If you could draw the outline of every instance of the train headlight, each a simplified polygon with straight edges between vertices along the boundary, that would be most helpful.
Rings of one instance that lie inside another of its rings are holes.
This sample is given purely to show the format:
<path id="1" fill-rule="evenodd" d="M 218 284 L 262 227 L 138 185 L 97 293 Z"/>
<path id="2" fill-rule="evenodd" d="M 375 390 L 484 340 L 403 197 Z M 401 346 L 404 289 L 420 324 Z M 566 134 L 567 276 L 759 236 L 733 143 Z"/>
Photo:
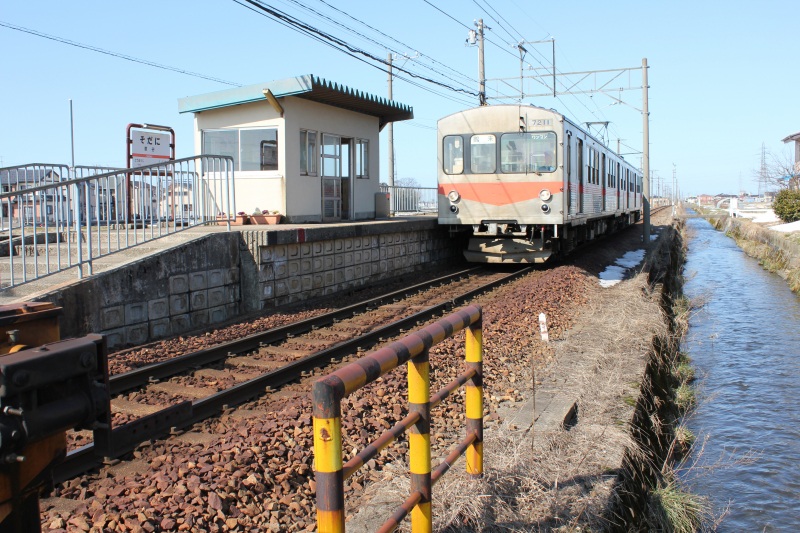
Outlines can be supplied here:
<path id="1" fill-rule="evenodd" d="M 549 205 L 545 204 L 542 204 L 541 208 L 544 213 L 546 214 L 550 212 L 550 208 Z"/>
<path id="2" fill-rule="evenodd" d="M 552 194 L 551 193 L 548 189 L 542 189 L 539 194 L 539 196 L 540 200 L 544 202 L 548 201 L 552 198 Z"/>
<path id="3" fill-rule="evenodd" d="M 447 196 L 450 201 L 454 203 L 458 202 L 460 199 L 460 194 L 455 190 L 451 190 L 448 194 Z"/>
<path id="4" fill-rule="evenodd" d="M 459 208 L 455 205 L 451 205 L 449 208 L 450 210 L 453 214 L 457 214 L 459 212 Z"/>

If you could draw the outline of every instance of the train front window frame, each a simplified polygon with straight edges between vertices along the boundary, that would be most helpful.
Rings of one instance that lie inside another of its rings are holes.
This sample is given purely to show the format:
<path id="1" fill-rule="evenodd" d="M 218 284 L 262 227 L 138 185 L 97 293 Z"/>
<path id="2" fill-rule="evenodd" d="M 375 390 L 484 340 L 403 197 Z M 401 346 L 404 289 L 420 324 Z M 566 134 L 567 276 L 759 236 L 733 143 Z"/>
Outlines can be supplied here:
<path id="1" fill-rule="evenodd" d="M 517 173 L 551 173 L 556 171 L 558 163 L 557 152 L 557 136 L 555 132 L 546 131 L 544 132 L 523 132 L 505 133 L 501 135 L 500 146 L 500 168 L 502 173 L 510 174 Z"/>
<path id="2" fill-rule="evenodd" d="M 448 135 L 443 137 L 442 165 L 442 169 L 445 174 L 452 175 L 456 175 L 463 174 L 464 170 L 464 141 L 462 136 L 458 135 Z"/>
<path id="3" fill-rule="evenodd" d="M 496 173 L 497 165 L 497 137 L 493 134 L 480 134 L 476 135 L 472 135 L 470 139 L 470 172 L 473 174 L 491 174 Z"/>

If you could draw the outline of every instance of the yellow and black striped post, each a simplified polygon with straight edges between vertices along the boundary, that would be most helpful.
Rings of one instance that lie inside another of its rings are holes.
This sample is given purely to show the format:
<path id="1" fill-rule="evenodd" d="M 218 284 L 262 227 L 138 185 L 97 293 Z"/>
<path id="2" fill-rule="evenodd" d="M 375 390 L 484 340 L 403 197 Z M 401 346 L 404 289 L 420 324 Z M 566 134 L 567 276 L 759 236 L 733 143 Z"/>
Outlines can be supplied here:
<path id="1" fill-rule="evenodd" d="M 408 363 L 408 383 L 409 413 L 419 413 L 420 419 L 410 428 L 409 435 L 410 488 L 412 493 L 419 492 L 421 497 L 411 512 L 412 533 L 430 533 L 432 529 L 431 498 L 431 459 L 430 436 L 430 388 L 429 355 L 426 347 L 423 353 L 411 359 Z"/>
<path id="2" fill-rule="evenodd" d="M 317 528 L 320 533 L 345 533 L 344 489 L 340 399 L 342 395 L 341 387 L 336 386 L 342 383 L 332 379 L 325 379 L 315 382 L 313 389 L 313 415 L 315 472 L 317 500 Z"/>
<path id="3" fill-rule="evenodd" d="M 466 331 L 466 344 L 465 349 L 467 366 L 475 370 L 475 374 L 466 384 L 466 430 L 468 435 L 474 434 L 476 438 L 468 447 L 465 454 L 467 473 L 475 477 L 480 477 L 483 473 L 483 390 L 482 383 L 483 373 L 482 369 L 483 357 L 482 326 L 482 318 L 468 327 Z"/>

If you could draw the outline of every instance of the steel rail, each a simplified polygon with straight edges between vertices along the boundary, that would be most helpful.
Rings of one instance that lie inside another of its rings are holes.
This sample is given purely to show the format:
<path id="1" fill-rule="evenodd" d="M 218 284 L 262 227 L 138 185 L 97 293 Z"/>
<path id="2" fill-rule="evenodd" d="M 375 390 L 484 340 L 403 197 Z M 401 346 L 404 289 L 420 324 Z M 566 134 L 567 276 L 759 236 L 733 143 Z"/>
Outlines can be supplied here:
<path id="1" fill-rule="evenodd" d="M 532 271 L 534 267 L 527 267 L 454 297 L 448 301 L 428 307 L 414 314 L 355 338 L 345 341 L 287 365 L 198 400 L 182 402 L 106 432 L 99 445 L 88 444 L 69 453 L 61 464 L 55 467 L 53 474 L 54 481 L 58 483 L 71 479 L 133 450 L 140 444 L 149 440 L 159 438 L 221 413 L 234 406 L 263 395 L 273 389 L 295 380 L 320 367 L 379 343 L 384 339 L 401 333 L 467 302 L 473 298 Z"/>
<path id="2" fill-rule="evenodd" d="M 400 298 L 404 298 L 437 285 L 459 279 L 479 271 L 482 267 L 473 267 L 389 293 L 327 313 L 227 342 L 138 368 L 124 373 L 111 376 L 109 380 L 110 392 L 112 396 L 147 385 L 155 380 L 161 380 L 181 373 L 193 368 L 207 365 L 221 361 L 232 355 L 254 351 L 263 346 L 285 341 L 288 337 L 305 333 L 316 328 L 328 326 L 339 320 L 345 319 Z"/>

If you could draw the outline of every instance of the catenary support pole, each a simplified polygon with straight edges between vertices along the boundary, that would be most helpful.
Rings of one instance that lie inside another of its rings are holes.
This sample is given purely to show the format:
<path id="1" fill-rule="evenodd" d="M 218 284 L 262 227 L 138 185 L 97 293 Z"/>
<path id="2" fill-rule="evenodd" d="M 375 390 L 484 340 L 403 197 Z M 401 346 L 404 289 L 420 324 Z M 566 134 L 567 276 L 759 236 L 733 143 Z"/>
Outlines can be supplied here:
<path id="1" fill-rule="evenodd" d="M 388 131 L 388 173 L 387 182 L 390 188 L 394 186 L 394 178 L 395 174 L 394 167 L 394 147 L 393 122 L 390 121 L 387 125 Z M 393 98 L 393 76 L 392 63 L 393 59 L 391 51 L 388 55 L 388 98 L 391 102 Z"/>
<path id="2" fill-rule="evenodd" d="M 650 187 L 649 154 L 649 120 L 648 97 L 648 68 L 647 59 L 643 58 L 642 62 L 643 88 L 643 107 L 642 111 L 643 121 L 643 167 L 642 171 L 643 189 L 643 244 L 646 250 L 650 247 Z"/>

